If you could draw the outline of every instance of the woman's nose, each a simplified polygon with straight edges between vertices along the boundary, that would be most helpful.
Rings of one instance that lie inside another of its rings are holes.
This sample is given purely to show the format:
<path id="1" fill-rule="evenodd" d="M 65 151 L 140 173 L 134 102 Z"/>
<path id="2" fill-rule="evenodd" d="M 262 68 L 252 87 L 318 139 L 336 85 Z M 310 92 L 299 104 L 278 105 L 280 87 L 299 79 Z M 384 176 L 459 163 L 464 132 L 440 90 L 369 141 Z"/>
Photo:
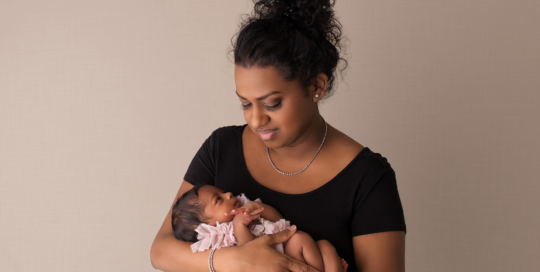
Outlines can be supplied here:
<path id="1" fill-rule="evenodd" d="M 261 109 L 257 106 L 253 105 L 252 107 L 251 114 L 249 122 L 250 127 L 257 129 L 264 125 L 268 122 L 268 117 L 264 111 L 265 110 Z"/>

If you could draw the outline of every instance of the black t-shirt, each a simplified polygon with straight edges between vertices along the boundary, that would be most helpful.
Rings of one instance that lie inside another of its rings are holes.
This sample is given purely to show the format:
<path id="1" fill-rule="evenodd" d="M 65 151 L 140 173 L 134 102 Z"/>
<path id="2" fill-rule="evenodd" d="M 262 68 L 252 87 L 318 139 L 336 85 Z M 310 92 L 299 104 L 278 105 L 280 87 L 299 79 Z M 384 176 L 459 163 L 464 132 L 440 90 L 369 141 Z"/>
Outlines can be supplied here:
<path id="1" fill-rule="evenodd" d="M 406 231 L 404 215 L 397 187 L 395 174 L 387 159 L 365 147 L 339 174 L 322 186 L 308 193 L 291 195 L 273 191 L 256 182 L 249 173 L 244 159 L 242 145 L 242 134 L 246 125 L 223 127 L 215 130 L 204 143 L 193 159 L 183 179 L 193 185 L 209 184 L 235 195 L 243 193 L 250 199 L 261 198 L 262 202 L 273 207 L 300 230 L 310 234 L 315 241 L 325 239 L 334 245 L 340 257 L 344 258 L 349 265 L 348 271 L 356 271 L 352 240 L 353 236 L 389 231 Z"/>

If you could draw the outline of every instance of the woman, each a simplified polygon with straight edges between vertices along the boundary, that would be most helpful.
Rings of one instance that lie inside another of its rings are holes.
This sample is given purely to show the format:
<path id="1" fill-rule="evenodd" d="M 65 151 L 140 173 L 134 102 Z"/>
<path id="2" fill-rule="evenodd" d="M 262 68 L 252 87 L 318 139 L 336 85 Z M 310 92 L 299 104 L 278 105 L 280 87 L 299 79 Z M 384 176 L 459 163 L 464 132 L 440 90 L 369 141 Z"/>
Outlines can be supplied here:
<path id="1" fill-rule="evenodd" d="M 175 200 L 195 185 L 210 184 L 233 194 L 245 193 L 249 198 L 259 198 L 279 211 L 285 217 L 316 240 L 324 239 L 330 241 L 338 252 L 349 264 L 348 271 L 404 271 L 405 223 L 394 172 L 385 158 L 365 147 L 325 122 L 318 110 L 318 102 L 332 94 L 335 70 L 338 63 L 341 34 L 339 21 L 335 20 L 331 1 L 263 1 L 255 2 L 255 15 L 244 22 L 234 44 L 236 94 L 242 104 L 246 125 L 218 128 L 205 142 L 190 165 Z M 190 243 L 175 240 L 171 228 L 170 210 L 152 245 L 151 256 L 153 267 L 166 271 L 208 271 L 210 263 L 218 272 L 233 271 L 317 271 L 312 268 L 274 250 L 270 245 L 286 241 L 296 229 L 262 237 L 238 247 L 223 248 L 213 252 L 191 253 Z"/>

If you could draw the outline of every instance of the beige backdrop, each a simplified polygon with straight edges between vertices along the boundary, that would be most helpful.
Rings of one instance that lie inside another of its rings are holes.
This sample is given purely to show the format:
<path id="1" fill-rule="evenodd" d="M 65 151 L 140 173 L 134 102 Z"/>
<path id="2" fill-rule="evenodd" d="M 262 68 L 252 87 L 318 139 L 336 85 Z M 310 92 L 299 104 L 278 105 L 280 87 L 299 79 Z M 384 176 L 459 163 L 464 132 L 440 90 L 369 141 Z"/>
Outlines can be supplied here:
<path id="1" fill-rule="evenodd" d="M 240 14 L 251 11 L 251 0 L 159 1 L 12 1 L 0 1 L 0 271 L 153 271 L 149 258 L 150 245 L 167 212 L 192 157 L 209 134 L 217 127 L 245 123 L 234 91 L 233 65 L 227 58 L 231 36 L 236 32 Z M 387 158 L 396 172 L 407 224 L 406 261 L 407 271 L 540 271 L 540 154 L 540 0 L 446 0 L 376 1 L 338 0 L 335 8 L 349 42 L 350 65 L 334 96 L 322 105 L 322 113 L 329 123 Z"/>

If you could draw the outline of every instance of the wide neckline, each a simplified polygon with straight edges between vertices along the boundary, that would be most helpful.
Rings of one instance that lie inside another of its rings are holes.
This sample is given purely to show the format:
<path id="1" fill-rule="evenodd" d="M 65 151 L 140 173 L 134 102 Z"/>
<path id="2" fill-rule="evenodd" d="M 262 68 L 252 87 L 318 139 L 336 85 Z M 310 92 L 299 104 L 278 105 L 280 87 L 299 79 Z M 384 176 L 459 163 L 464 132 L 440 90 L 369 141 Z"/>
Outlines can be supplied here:
<path id="1" fill-rule="evenodd" d="M 261 184 L 253 178 L 247 167 L 245 160 L 243 149 L 243 135 L 244 129 L 248 126 L 245 124 L 241 126 L 238 132 L 239 154 L 242 167 L 248 177 L 252 183 L 266 191 L 276 194 L 289 197 L 299 197 L 308 195 L 316 193 L 321 190 L 325 187 L 329 186 L 333 183 L 357 161 L 362 155 L 371 150 L 366 146 L 349 162 L 345 168 L 344 168 L 337 174 L 331 179 L 319 187 L 311 191 L 299 194 L 289 194 L 276 191 L 269 188 Z"/>

